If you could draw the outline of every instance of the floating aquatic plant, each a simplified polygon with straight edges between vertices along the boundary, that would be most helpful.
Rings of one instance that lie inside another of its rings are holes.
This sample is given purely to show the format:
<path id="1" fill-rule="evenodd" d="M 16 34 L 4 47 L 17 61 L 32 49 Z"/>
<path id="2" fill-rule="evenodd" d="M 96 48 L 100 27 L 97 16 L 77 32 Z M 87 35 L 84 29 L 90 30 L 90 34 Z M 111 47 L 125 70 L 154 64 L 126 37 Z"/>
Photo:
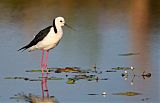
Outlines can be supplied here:
<path id="1" fill-rule="evenodd" d="M 75 82 L 76 80 L 72 78 L 68 78 L 68 81 L 65 83 L 70 84 L 75 84 Z"/>
<path id="2" fill-rule="evenodd" d="M 125 53 L 121 54 L 117 54 L 120 56 L 128 56 L 139 55 L 139 53 Z"/>
<path id="3" fill-rule="evenodd" d="M 79 67 L 67 67 L 65 68 L 60 68 L 55 71 L 55 73 L 70 72 L 73 73 L 80 73 L 81 71 Z"/>
<path id="4" fill-rule="evenodd" d="M 6 77 L 3 79 L 7 79 L 16 80 L 16 79 L 28 81 L 41 81 L 42 79 L 42 77 L 40 77 L 36 79 L 29 78 L 25 77 Z M 49 77 L 49 78 L 46 79 L 48 80 L 64 80 L 64 78 L 53 77 Z"/>
<path id="5" fill-rule="evenodd" d="M 132 68 L 128 67 L 115 67 L 117 68 L 112 68 L 112 70 L 130 70 Z"/>
<path id="6" fill-rule="evenodd" d="M 52 77 L 47 77 L 47 80 L 64 80 L 64 78 Z M 38 78 L 42 78 L 44 77 L 40 77 Z"/>
<path id="7" fill-rule="evenodd" d="M 122 92 L 120 93 L 113 93 L 113 95 L 117 95 L 128 96 L 132 96 L 141 95 L 141 93 L 133 92 Z"/>
<path id="8" fill-rule="evenodd" d="M 25 77 L 6 77 L 3 79 L 18 79 L 29 80 L 29 78 Z"/>
<path id="9" fill-rule="evenodd" d="M 31 72 L 35 73 L 36 72 L 40 72 L 41 74 L 42 70 L 38 69 L 36 70 L 26 70 L 26 72 Z M 57 69 L 59 68 L 48 68 L 48 70 L 44 70 L 44 72 L 48 72 L 46 71 L 50 72 L 53 72 Z"/>
<path id="10" fill-rule="evenodd" d="M 44 72 L 48 72 L 46 71 L 51 72 L 59 73 L 66 72 L 77 73 L 81 72 L 80 68 L 78 67 L 67 67 L 63 68 L 49 68 L 46 70 L 44 70 Z M 37 72 L 43 72 L 39 69 L 35 70 L 26 70 L 26 72 L 34 72 L 32 73 Z"/>

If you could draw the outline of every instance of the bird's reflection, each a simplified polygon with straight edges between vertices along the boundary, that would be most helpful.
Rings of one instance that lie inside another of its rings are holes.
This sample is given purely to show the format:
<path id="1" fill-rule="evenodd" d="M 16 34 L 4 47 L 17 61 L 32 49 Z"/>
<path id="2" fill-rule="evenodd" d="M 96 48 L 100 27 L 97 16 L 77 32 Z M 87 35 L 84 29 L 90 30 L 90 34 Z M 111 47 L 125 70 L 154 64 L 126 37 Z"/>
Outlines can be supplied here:
<path id="1" fill-rule="evenodd" d="M 42 98 L 43 100 L 46 96 L 48 99 L 49 95 L 48 87 L 47 84 L 48 74 L 47 72 L 46 77 L 44 73 L 42 73 L 42 79 L 41 83 L 42 93 Z"/>
<path id="2" fill-rule="evenodd" d="M 48 77 L 48 73 L 44 73 L 43 71 L 42 75 L 41 86 L 42 96 L 41 97 L 33 96 L 31 98 L 31 103 L 59 103 L 55 100 L 54 96 L 49 96 L 49 92 L 47 83 Z"/>
<path id="3" fill-rule="evenodd" d="M 41 81 L 40 85 L 41 83 L 41 89 L 42 95 L 40 96 L 32 95 L 34 94 L 30 93 L 28 95 L 24 93 L 19 93 L 15 95 L 13 95 L 15 96 L 10 98 L 10 99 L 14 99 L 18 101 L 26 101 L 30 103 L 59 103 L 55 98 L 54 96 L 49 96 L 49 92 L 47 83 L 48 77 L 48 73 L 44 74 L 46 73 L 42 73 L 42 77 Z"/>

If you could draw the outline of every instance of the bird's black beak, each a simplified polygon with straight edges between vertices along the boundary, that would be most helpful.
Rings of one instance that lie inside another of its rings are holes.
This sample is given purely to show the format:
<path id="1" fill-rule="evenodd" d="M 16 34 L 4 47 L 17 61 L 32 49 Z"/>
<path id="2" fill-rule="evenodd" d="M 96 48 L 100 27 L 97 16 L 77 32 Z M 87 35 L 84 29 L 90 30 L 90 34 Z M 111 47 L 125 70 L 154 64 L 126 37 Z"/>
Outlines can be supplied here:
<path id="1" fill-rule="evenodd" d="M 67 24 L 65 23 L 64 25 L 69 28 L 75 31 L 76 31 L 76 30 Z"/>

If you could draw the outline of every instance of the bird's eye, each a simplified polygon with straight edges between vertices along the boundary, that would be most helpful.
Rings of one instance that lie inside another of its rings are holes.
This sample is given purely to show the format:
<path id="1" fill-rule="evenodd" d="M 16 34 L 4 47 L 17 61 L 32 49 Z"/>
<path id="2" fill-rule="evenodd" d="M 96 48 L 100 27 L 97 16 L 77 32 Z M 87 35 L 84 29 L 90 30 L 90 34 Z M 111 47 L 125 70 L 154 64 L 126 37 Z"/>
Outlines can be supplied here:
<path id="1" fill-rule="evenodd" d="M 62 22 L 62 20 L 59 21 Z"/>

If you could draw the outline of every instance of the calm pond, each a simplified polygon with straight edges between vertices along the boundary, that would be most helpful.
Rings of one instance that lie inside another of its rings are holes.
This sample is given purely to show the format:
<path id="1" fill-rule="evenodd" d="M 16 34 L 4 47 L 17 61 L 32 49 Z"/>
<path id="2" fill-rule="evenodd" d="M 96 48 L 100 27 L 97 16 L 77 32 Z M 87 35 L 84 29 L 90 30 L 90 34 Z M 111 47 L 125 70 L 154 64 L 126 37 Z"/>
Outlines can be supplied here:
<path id="1" fill-rule="evenodd" d="M 35 96 L 35 101 L 47 97 L 50 99 L 56 99 L 56 103 L 160 103 L 159 95 L 160 53 L 160 2 L 157 0 L 152 1 L 146 0 L 68 0 L 38 0 L 38 2 L 35 0 L 0 0 L 0 49 L 1 47 L 0 56 L 1 57 L 0 64 L 1 71 L 0 74 L 0 103 L 40 103 L 32 101 Z M 75 30 L 65 27 L 63 27 L 64 36 L 59 44 L 55 49 L 50 51 L 48 65 L 49 68 L 64 68 L 69 67 L 72 69 L 77 69 L 71 67 L 78 67 L 79 70 L 83 70 L 83 73 L 56 73 L 52 71 L 48 76 L 48 80 L 41 78 L 41 73 L 33 70 L 39 70 L 40 68 L 41 51 L 28 52 L 26 51 L 22 52 L 16 51 L 20 48 L 30 42 L 39 31 L 52 24 L 53 19 L 58 16 L 64 16 L 66 23 L 73 27 Z M 133 71 L 130 67 L 134 67 Z"/>

